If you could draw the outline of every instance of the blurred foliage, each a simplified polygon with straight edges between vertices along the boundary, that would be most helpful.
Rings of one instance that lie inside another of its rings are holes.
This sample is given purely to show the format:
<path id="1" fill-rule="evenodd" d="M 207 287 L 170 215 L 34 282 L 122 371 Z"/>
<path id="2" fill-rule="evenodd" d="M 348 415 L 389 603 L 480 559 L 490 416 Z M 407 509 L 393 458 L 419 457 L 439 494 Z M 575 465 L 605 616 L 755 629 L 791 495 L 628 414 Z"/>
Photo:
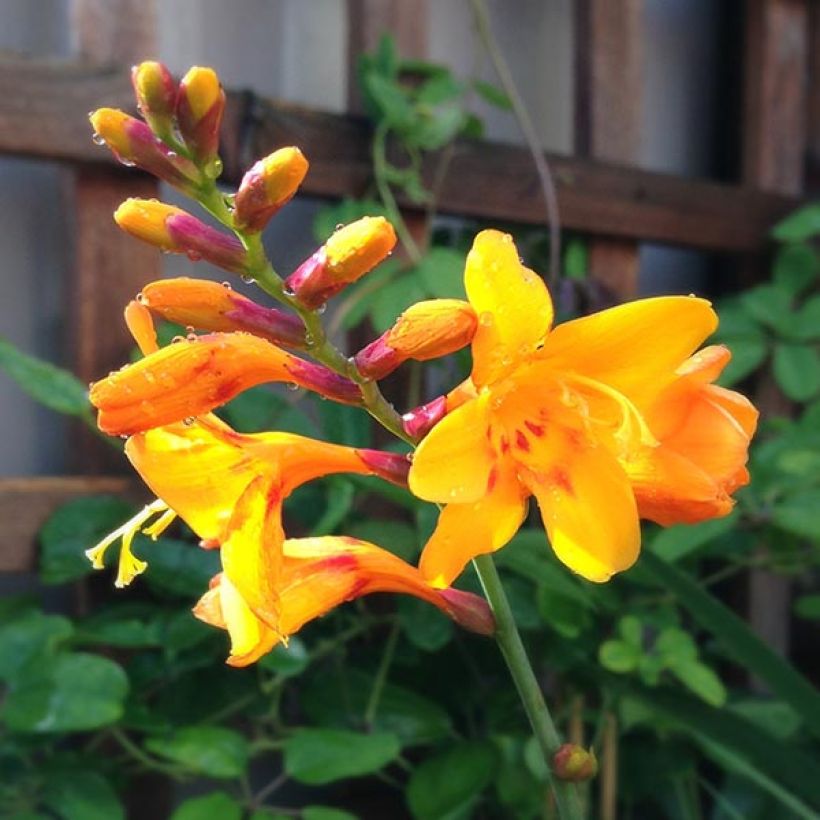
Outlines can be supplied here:
<path id="1" fill-rule="evenodd" d="M 0 676 L 6 693 L 0 709 L 0 817 L 118 820 L 126 815 L 121 796 L 150 774 L 197 785 L 198 794 L 181 802 L 171 820 L 268 820 L 296 816 L 309 820 L 410 815 L 421 820 L 548 817 L 545 768 L 494 643 L 455 629 L 438 611 L 414 600 L 377 596 L 340 608 L 247 669 L 224 667 L 228 638 L 194 619 L 189 609 L 218 567 L 215 553 L 198 549 L 183 524 L 156 542 L 138 537 L 134 550 L 150 568 L 128 592 L 101 591 L 82 552 L 133 511 L 119 498 L 99 496 L 76 500 L 55 513 L 41 531 L 39 578 L 44 587 L 79 583 L 102 603 L 80 618 L 48 613 L 34 594 L 0 601 Z M 820 295 L 818 291 L 820 206 L 808 206 L 775 228 L 778 247 L 771 279 L 718 306 L 722 319 L 719 336 L 735 353 L 725 384 L 775 384 L 794 404 L 793 416 L 767 420 L 752 450 L 752 484 L 740 493 L 737 511 L 725 519 L 663 530 L 647 526 L 640 563 L 604 586 L 572 576 L 551 554 L 541 527 L 524 528 L 498 556 L 499 570 L 532 659 L 565 732 L 594 747 L 603 765 L 618 748 L 618 817 L 708 820 L 815 818 L 820 807 L 820 694 L 790 663 L 774 654 L 714 592 L 753 567 L 766 567 L 794 578 L 798 618 L 820 620 L 820 596 L 811 587 L 820 555 Z M 317 216 L 316 236 L 323 241 L 337 223 L 395 208 L 383 185 L 419 202 L 432 202 L 419 177 L 420 152 L 440 147 L 458 135 L 480 133 L 465 104 L 472 91 L 505 108 L 504 95 L 484 84 L 458 82 L 444 67 L 401 62 L 387 39 L 360 67 L 366 104 L 383 136 L 399 139 L 409 166 L 384 166 L 380 198 L 332 204 Z M 432 529 L 437 511 L 403 491 L 366 478 L 335 476 L 299 489 L 286 506 L 286 529 L 295 536 L 339 531 L 371 540 L 412 562 Z M 393 259 L 341 296 L 329 321 L 338 329 L 364 327 L 380 334 L 412 301 L 463 294 L 463 259 L 475 226 L 430 221 L 421 254 Z M 239 431 L 286 430 L 359 446 L 374 444 L 365 414 L 326 401 L 305 406 L 299 393 L 259 386 L 235 398 L 220 414 Z M 84 393 L 72 376 L 1 344 L 0 365 L 37 399 L 60 412 L 89 417 Z M 564 319 L 607 300 L 586 277 L 586 245 L 572 236 L 564 247 L 564 276 L 554 297 Z M 470 364 L 463 355 L 429 366 L 423 383 L 398 383 L 403 407 L 428 397 L 432 386 L 462 379 Z M 545 269 L 545 232 L 516 230 L 516 241 L 531 268 Z M 593 816 L 601 787 L 593 781 L 585 792 Z M 764 683 L 769 695 L 750 691 L 749 674 Z M 476 592 L 478 583 L 469 570 L 458 583 Z"/>

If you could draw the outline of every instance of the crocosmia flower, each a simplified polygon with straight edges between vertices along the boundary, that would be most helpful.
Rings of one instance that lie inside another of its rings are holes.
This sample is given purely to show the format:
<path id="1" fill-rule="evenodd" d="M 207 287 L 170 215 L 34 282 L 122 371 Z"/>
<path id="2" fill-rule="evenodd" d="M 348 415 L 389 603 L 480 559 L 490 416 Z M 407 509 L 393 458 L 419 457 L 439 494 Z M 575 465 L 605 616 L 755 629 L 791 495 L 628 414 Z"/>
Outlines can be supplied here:
<path id="1" fill-rule="evenodd" d="M 505 546 L 523 522 L 530 496 L 536 497 L 552 548 L 561 561 L 587 579 L 600 582 L 629 567 L 639 554 L 641 517 L 665 524 L 697 521 L 726 514 L 732 507 L 731 493 L 749 480 L 744 465 L 758 414 L 744 397 L 711 384 L 730 357 L 726 348 L 712 347 L 692 355 L 718 324 L 709 302 L 695 297 L 659 297 L 637 301 L 553 327 L 553 307 L 547 288 L 538 276 L 523 266 L 510 236 L 490 230 L 478 234 L 467 260 L 465 279 L 467 296 L 479 319 L 472 345 L 472 377 L 448 399 L 448 413 L 419 444 L 410 473 L 409 486 L 418 497 L 446 505 L 421 558 L 421 571 L 435 585 L 448 586 L 471 558 Z"/>

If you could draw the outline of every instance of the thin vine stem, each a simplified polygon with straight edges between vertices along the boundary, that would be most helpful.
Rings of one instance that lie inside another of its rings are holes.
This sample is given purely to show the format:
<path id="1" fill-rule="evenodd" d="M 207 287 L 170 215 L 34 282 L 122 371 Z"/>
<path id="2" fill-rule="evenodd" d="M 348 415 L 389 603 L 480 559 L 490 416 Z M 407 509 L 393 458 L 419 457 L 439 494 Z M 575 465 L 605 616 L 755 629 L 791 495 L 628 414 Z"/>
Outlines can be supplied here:
<path id="1" fill-rule="evenodd" d="M 495 638 L 508 667 L 530 722 L 535 737 L 547 766 L 556 803 L 561 820 L 581 820 L 583 816 L 577 786 L 554 778 L 551 767 L 552 759 L 561 745 L 561 740 L 525 650 L 508 600 L 491 555 L 481 555 L 472 560 L 496 621 Z"/>

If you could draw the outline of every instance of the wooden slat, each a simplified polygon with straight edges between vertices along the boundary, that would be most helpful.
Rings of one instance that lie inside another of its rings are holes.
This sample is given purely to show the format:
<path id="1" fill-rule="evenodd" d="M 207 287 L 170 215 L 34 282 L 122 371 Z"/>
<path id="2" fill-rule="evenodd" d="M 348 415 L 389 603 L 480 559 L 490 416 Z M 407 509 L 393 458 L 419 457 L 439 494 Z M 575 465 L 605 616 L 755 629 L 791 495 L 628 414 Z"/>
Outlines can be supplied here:
<path id="1" fill-rule="evenodd" d="M 35 568 L 37 534 L 49 516 L 59 507 L 69 501 L 82 496 L 111 493 L 133 497 L 135 493 L 134 483 L 128 479 L 116 477 L 49 477 L 45 478 L 20 478 L 0 479 L 0 558 L 0 572 L 27 572 Z"/>
<path id="2" fill-rule="evenodd" d="M 684 179 L 595 161 L 547 154 L 557 184 L 563 227 L 591 233 L 733 252 L 754 251 L 765 246 L 767 229 L 799 203 L 794 197 L 762 192 L 751 188 Z M 126 71 L 4 60 L 0 62 L 0 153 L 83 162 L 113 163 L 105 150 L 91 143 L 85 113 L 102 104 L 123 105 Z M 335 197 L 363 193 L 371 179 L 366 123 L 359 118 L 312 111 L 305 108 L 259 99 L 245 93 L 231 95 L 231 124 L 242 132 L 225 134 L 227 182 L 236 182 L 239 170 L 251 159 L 289 142 L 300 145 L 311 159 L 311 169 L 302 191 L 308 194 Z M 543 224 L 543 206 L 529 152 L 515 146 L 463 140 L 457 145 L 440 198 L 440 210 L 486 220 Z M 431 180 L 438 158 L 430 156 L 424 169 Z"/>
<path id="3" fill-rule="evenodd" d="M 580 0 L 576 5 L 576 153 L 597 159 L 633 165 L 639 159 L 642 119 L 643 0 L 628 0 L 615 4 L 608 0 Z M 596 238 L 589 243 L 589 273 L 620 301 L 636 297 L 638 289 L 639 250 L 637 242 L 618 239 Z"/>
<path id="4" fill-rule="evenodd" d="M 135 180 L 114 167 L 81 167 L 74 168 L 70 182 L 75 216 L 73 225 L 74 263 L 70 287 L 71 303 L 69 334 L 73 352 L 73 370 L 86 382 L 98 378 L 127 360 L 132 343 L 121 318 L 124 305 L 135 296 L 143 284 L 160 276 L 161 260 L 153 249 L 134 242 L 115 227 L 112 212 L 128 196 L 157 197 L 159 189 L 156 181 L 143 176 Z M 156 10 L 153 0 L 71 0 L 71 22 L 78 57 L 102 65 L 136 62 L 156 50 Z M 74 465 L 87 473 L 115 470 L 122 460 L 112 458 L 112 452 L 82 428 L 75 443 Z M 125 96 L 130 71 L 119 69 L 120 100 Z M 81 109 L 72 118 L 75 129 L 84 126 L 87 138 L 89 126 Z M 63 129 L 64 122 L 57 122 L 51 126 Z"/>

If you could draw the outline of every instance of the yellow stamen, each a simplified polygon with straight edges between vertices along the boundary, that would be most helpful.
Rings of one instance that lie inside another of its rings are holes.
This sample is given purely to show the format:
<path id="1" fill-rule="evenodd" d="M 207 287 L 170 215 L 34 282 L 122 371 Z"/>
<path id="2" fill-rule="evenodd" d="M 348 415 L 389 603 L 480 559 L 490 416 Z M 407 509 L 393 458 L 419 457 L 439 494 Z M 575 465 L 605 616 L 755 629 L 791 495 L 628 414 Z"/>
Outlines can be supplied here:
<path id="1" fill-rule="evenodd" d="M 176 519 L 177 515 L 173 510 L 167 509 L 161 516 L 150 525 L 142 529 L 142 533 L 148 536 L 155 541 L 168 527 Z"/>
<path id="2" fill-rule="evenodd" d="M 140 574 L 148 567 L 146 562 L 135 557 L 132 551 L 132 543 L 136 534 L 136 530 L 131 530 L 123 536 L 119 559 L 117 577 L 114 584 L 118 588 L 122 588 L 130 584 L 136 575 Z"/>

